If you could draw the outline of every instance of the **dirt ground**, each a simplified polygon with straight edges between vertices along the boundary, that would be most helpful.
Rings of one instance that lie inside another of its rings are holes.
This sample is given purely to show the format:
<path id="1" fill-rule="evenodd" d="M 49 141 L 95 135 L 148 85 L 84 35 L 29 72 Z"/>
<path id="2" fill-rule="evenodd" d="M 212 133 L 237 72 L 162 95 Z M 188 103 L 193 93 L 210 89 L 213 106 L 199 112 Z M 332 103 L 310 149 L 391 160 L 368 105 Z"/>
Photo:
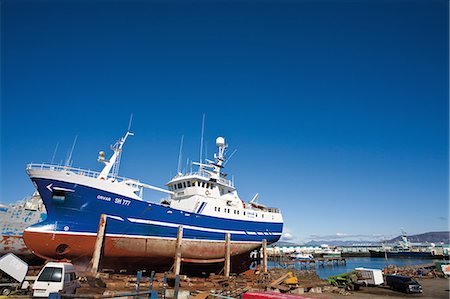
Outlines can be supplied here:
<path id="1" fill-rule="evenodd" d="M 416 279 L 422 285 L 423 293 L 421 294 L 408 294 L 395 291 L 381 287 L 361 287 L 361 289 L 344 295 L 336 293 L 325 292 L 320 294 L 318 293 L 311 293 L 309 292 L 302 295 L 303 296 L 313 298 L 327 298 L 331 299 L 338 298 L 361 298 L 380 299 L 411 298 L 422 298 L 420 299 L 431 298 L 435 299 L 440 298 L 450 298 L 449 286 L 450 279 L 438 278 L 432 279 Z M 102 294 L 106 289 L 98 289 L 86 287 L 79 290 L 78 294 Z M 131 292 L 132 290 L 132 284 L 126 289 Z M 205 290 L 209 288 L 206 286 Z"/>
<path id="2" fill-rule="evenodd" d="M 398 298 L 419 298 L 423 299 L 428 298 L 450 298 L 450 279 L 437 278 L 433 279 L 416 279 L 422 285 L 423 293 L 421 294 L 408 294 L 395 291 L 391 290 L 387 288 L 375 287 L 363 287 L 358 291 L 353 291 L 350 295 L 346 296 L 339 294 L 331 293 L 313 294 L 309 293 L 305 294 L 309 297 L 316 298 L 367 298 L 376 299 L 387 298 L 391 299 Z"/>

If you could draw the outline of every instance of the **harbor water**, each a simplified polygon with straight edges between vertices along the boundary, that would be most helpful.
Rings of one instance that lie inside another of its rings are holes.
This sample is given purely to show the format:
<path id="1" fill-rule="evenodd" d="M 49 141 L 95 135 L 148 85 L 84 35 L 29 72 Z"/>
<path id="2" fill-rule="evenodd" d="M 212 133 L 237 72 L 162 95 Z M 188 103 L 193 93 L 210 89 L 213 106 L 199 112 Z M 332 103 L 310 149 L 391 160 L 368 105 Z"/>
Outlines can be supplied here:
<path id="1" fill-rule="evenodd" d="M 387 261 L 383 258 L 359 257 L 350 257 L 346 259 L 346 263 L 330 264 L 325 264 L 325 265 L 317 263 L 310 266 L 306 266 L 298 262 L 293 264 L 294 268 L 300 270 L 310 269 L 311 270 L 315 270 L 319 277 L 325 280 L 327 277 L 352 271 L 357 267 L 361 267 L 375 269 L 382 269 L 389 265 L 394 265 L 400 267 L 411 265 L 415 265 L 428 264 L 440 261 L 441 260 L 421 259 L 413 259 L 393 258 L 389 258 Z M 273 267 L 273 262 L 269 262 L 268 265 L 269 267 Z"/>

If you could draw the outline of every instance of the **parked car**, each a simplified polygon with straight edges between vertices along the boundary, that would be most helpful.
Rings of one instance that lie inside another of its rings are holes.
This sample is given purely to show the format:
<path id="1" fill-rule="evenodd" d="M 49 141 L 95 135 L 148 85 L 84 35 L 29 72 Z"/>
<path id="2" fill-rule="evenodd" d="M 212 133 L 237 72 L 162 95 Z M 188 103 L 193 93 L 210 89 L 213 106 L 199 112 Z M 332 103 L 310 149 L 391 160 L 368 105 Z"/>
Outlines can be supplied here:
<path id="1" fill-rule="evenodd" d="M 422 293 L 422 288 L 420 284 L 409 276 L 397 275 L 386 275 L 385 277 L 386 281 L 386 285 L 390 287 L 391 289 L 403 292 L 410 293 Z"/>
<path id="2" fill-rule="evenodd" d="M 74 268 L 74 267 L 71 263 L 63 262 L 48 262 L 43 268 L 40 272 L 36 280 L 33 285 L 33 297 L 43 297 L 47 298 L 50 293 L 75 294 L 77 289 L 80 285 L 77 280 L 76 274 Z"/>

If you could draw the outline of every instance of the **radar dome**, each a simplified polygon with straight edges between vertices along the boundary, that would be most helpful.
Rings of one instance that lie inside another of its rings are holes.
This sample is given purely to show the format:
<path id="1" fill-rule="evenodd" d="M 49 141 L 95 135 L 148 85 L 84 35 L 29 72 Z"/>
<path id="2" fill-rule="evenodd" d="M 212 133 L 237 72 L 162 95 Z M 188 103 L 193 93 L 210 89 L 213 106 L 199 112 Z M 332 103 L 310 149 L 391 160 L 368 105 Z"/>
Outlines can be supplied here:
<path id="1" fill-rule="evenodd" d="M 225 144 L 225 139 L 222 137 L 217 137 L 216 141 L 216 145 L 219 147 L 224 146 Z"/>

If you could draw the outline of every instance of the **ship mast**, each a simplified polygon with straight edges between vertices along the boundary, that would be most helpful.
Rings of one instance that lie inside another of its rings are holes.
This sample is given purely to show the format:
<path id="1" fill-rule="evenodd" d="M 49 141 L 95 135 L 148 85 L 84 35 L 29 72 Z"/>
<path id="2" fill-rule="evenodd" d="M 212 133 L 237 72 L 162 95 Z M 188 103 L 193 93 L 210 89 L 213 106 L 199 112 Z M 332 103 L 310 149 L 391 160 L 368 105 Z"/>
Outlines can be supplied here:
<path id="1" fill-rule="evenodd" d="M 217 138 L 216 139 L 216 144 L 218 148 L 218 153 L 214 153 L 214 161 L 208 160 L 210 159 L 205 159 L 205 161 L 209 164 L 205 164 L 201 162 L 193 162 L 193 164 L 197 165 L 200 167 L 200 171 L 208 173 L 211 177 L 215 179 L 219 179 L 221 175 L 221 170 L 224 166 L 225 158 L 225 154 L 226 148 L 229 146 L 225 143 L 225 139 L 223 137 L 219 137 Z M 210 170 L 206 169 L 204 168 L 209 168 Z"/>
<path id="2" fill-rule="evenodd" d="M 111 149 L 114 152 L 110 159 L 108 160 L 105 159 L 104 153 L 102 150 L 99 154 L 98 161 L 105 164 L 103 169 L 98 177 L 100 179 L 107 179 L 108 176 L 112 168 L 112 177 L 117 179 L 120 164 L 120 160 L 123 146 L 128 136 L 132 136 L 135 134 L 128 130 L 124 136 L 112 146 L 111 145 Z"/>

